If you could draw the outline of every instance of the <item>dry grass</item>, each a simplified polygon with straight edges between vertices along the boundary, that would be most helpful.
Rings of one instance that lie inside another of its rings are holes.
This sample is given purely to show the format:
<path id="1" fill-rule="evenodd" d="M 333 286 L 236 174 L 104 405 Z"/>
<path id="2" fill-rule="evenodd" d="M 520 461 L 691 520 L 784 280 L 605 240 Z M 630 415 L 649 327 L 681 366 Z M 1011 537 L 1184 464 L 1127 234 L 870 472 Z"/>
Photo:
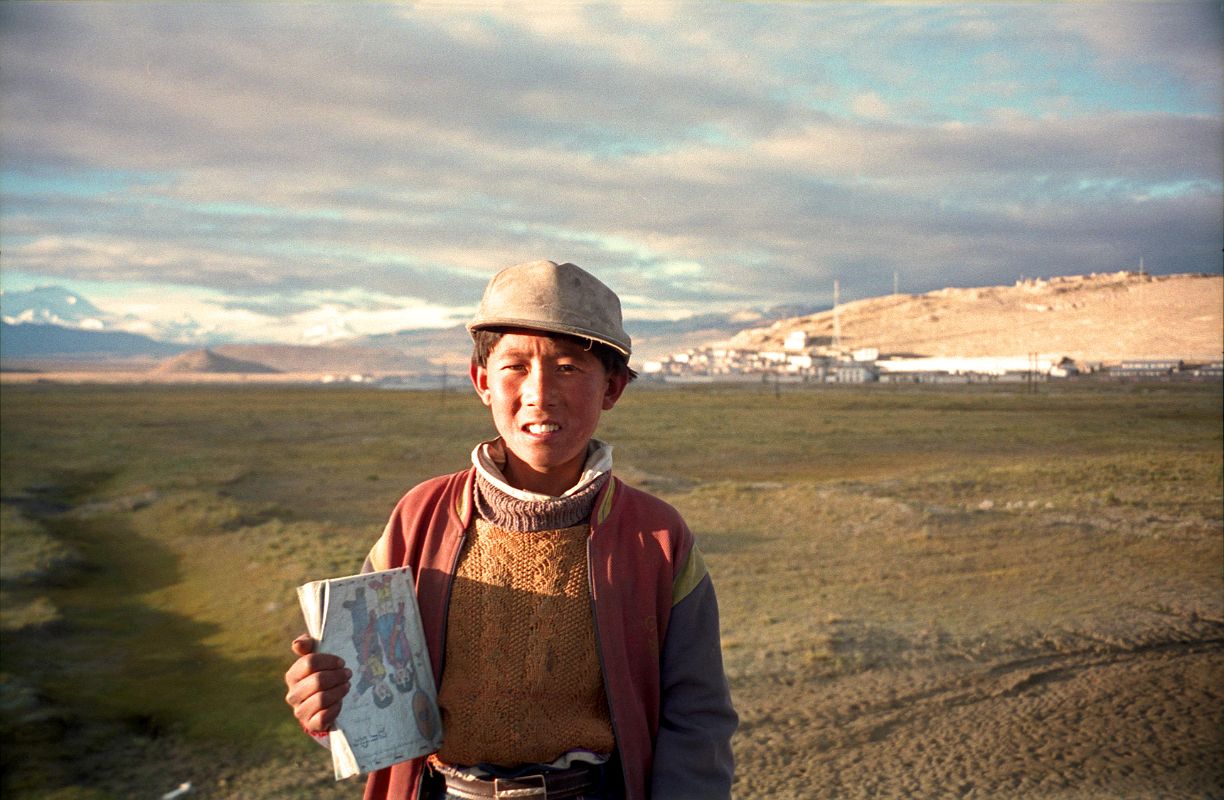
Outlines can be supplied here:
<path id="1" fill-rule="evenodd" d="M 726 661 L 743 727 L 736 741 L 739 797 L 1191 797 L 1224 794 L 1220 685 L 1223 681 L 1221 396 L 1218 387 L 1072 391 L 1034 396 L 995 391 L 894 391 L 878 388 L 822 391 L 637 391 L 605 419 L 601 435 L 616 443 L 619 472 L 676 504 L 697 533 L 719 587 Z M 2 401 L 3 593 L 0 705 L 11 740 L 3 755 L 6 797 L 154 797 L 188 779 L 202 797 L 353 797 L 357 786 L 331 784 L 327 762 L 297 733 L 279 697 L 289 638 L 301 627 L 291 589 L 302 580 L 355 569 L 401 491 L 424 477 L 465 466 L 469 444 L 489 433 L 487 414 L 472 398 L 320 388 L 7 386 Z"/>

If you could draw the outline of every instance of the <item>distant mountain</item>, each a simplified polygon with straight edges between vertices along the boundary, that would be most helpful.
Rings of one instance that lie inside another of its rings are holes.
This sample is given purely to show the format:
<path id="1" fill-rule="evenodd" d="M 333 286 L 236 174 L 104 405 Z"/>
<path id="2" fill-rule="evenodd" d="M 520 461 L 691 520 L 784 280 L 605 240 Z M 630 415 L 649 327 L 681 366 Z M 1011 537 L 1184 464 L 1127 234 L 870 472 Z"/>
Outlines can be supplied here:
<path id="1" fill-rule="evenodd" d="M 370 335 L 347 341 L 346 345 L 398 353 L 401 357 L 414 360 L 425 366 L 444 364 L 466 364 L 470 359 L 472 340 L 463 324 L 447 328 L 435 329 L 405 330 L 393 333 Z"/>
<path id="2" fill-rule="evenodd" d="M 0 359 L 27 359 L 65 357 L 80 359 L 101 360 L 144 356 L 165 357 L 184 352 L 184 346 L 160 342 L 145 336 L 119 331 L 86 330 L 53 324 L 40 324 L 32 323 L 14 324 L 4 321 L 0 330 Z"/>
<path id="3" fill-rule="evenodd" d="M 262 343 L 223 343 L 190 319 L 159 323 L 107 313 L 80 295 L 57 285 L 26 291 L 0 293 L 4 321 L 15 330 L 5 329 L 3 355 L 8 361 L 62 359 L 97 361 L 142 357 L 163 358 L 207 345 L 218 355 L 261 363 L 283 372 L 346 373 L 431 373 L 443 368 L 465 370 L 471 351 L 471 338 L 462 324 L 443 329 L 404 330 L 392 333 L 362 336 L 318 345 L 297 345 Z M 672 350 L 734 335 L 748 325 L 765 325 L 782 318 L 819 311 L 815 306 L 781 306 L 728 313 L 705 313 L 678 320 L 629 320 L 625 326 L 634 340 L 634 363 L 664 356 Z M 55 364 L 39 364 L 39 368 L 56 369 Z"/>
<path id="4" fill-rule="evenodd" d="M 678 320 L 633 320 L 626 322 L 626 328 L 633 339 L 634 362 L 638 363 L 663 357 L 671 353 L 712 342 L 730 338 L 745 329 L 747 325 L 766 326 L 779 320 L 814 313 L 821 310 L 821 306 L 796 304 L 728 313 L 706 313 Z"/>
<path id="5" fill-rule="evenodd" d="M 356 346 L 345 344 L 319 346 L 245 343 L 216 346 L 212 351 L 227 357 L 258 362 L 281 372 L 298 373 L 400 373 L 428 371 L 431 365 L 425 357 L 388 347 Z"/>
<path id="6" fill-rule="evenodd" d="M 818 311 L 820 306 L 790 305 L 728 313 L 707 313 L 676 320 L 628 320 L 624 325 L 633 340 L 633 359 L 635 363 L 662 356 L 676 349 L 715 339 L 733 336 L 750 324 L 763 325 L 788 317 Z M 472 343 L 464 324 L 443 329 L 407 330 L 394 333 L 367 336 L 343 342 L 347 346 L 397 352 L 405 359 L 414 359 L 425 364 L 465 367 L 470 358 Z"/>
<path id="7" fill-rule="evenodd" d="M 50 324 L 65 327 L 98 330 L 105 328 L 108 315 L 81 296 L 60 286 L 48 286 L 20 292 L 0 291 L 0 314 L 5 322 L 12 325 L 27 324 Z"/>
<path id="8" fill-rule="evenodd" d="M 276 373 L 280 371 L 257 362 L 223 356 L 209 349 L 200 349 L 174 356 L 161 364 L 153 371 L 160 374 L 169 373 L 198 373 L 216 374 L 221 373 L 244 374 L 261 374 Z"/>
<path id="9" fill-rule="evenodd" d="M 748 324 L 768 324 L 776 320 L 813 313 L 822 309 L 814 306 L 796 306 L 792 305 L 761 310 L 744 311 L 732 313 L 712 313 L 700 314 L 677 320 L 633 320 L 626 322 L 626 329 L 635 340 L 712 330 L 727 330 L 733 333 L 740 331 Z"/>
<path id="10" fill-rule="evenodd" d="M 120 315 L 100 309 L 84 297 L 61 286 L 47 286 L 21 292 L 0 292 L 0 315 L 8 324 L 49 325 L 89 331 L 125 332 L 147 337 L 156 341 L 193 345 L 197 347 L 202 343 L 213 343 L 216 332 L 207 329 L 189 316 L 169 321 L 152 322 L 130 314 Z"/>

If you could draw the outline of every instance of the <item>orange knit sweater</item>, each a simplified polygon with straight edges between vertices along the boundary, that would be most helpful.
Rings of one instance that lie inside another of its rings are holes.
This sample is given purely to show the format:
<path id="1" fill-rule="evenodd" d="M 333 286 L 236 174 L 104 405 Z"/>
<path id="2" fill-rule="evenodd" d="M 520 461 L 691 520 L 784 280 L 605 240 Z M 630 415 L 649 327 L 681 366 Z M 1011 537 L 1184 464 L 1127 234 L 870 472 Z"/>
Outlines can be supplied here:
<path id="1" fill-rule="evenodd" d="M 611 752 L 615 745 L 597 651 L 589 593 L 586 540 L 590 530 L 587 523 L 559 530 L 532 532 L 508 531 L 478 518 L 470 526 L 451 594 L 444 671 L 439 697 L 445 738 L 439 758 L 455 765 L 549 763 L 568 751 L 580 748 L 603 753 Z"/>

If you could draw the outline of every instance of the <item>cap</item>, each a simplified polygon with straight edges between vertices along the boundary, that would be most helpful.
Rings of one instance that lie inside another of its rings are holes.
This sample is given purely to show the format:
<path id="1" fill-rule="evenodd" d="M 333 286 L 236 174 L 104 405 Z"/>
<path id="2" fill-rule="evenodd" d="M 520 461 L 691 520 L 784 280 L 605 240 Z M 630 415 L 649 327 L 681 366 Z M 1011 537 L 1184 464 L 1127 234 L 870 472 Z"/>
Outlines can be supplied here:
<path id="1" fill-rule="evenodd" d="M 628 356 L 631 350 L 631 339 L 624 330 L 619 298 L 612 290 L 592 275 L 574 264 L 541 260 L 510 266 L 497 273 L 487 285 L 476 315 L 466 326 L 469 332 L 494 327 L 516 327 L 585 337 L 603 343 Z"/>

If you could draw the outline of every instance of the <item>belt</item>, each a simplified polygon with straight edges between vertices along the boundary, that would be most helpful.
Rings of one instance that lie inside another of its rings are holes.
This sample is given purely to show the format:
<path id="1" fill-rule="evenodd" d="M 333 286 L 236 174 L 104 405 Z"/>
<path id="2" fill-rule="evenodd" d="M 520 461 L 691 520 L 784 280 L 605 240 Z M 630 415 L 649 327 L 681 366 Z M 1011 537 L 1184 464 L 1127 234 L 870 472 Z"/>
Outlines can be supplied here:
<path id="1" fill-rule="evenodd" d="M 602 785 L 601 770 L 597 767 L 581 767 L 506 778 L 479 779 L 462 773 L 436 761 L 431 761 L 430 766 L 445 780 L 448 794 L 473 800 L 561 800 L 579 797 L 587 791 L 597 789 Z"/>

